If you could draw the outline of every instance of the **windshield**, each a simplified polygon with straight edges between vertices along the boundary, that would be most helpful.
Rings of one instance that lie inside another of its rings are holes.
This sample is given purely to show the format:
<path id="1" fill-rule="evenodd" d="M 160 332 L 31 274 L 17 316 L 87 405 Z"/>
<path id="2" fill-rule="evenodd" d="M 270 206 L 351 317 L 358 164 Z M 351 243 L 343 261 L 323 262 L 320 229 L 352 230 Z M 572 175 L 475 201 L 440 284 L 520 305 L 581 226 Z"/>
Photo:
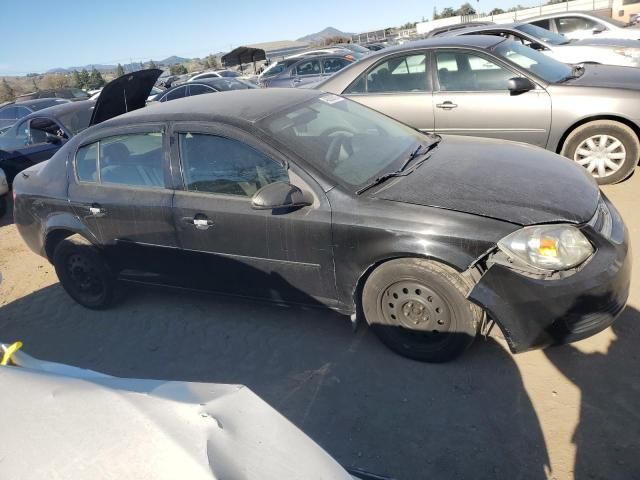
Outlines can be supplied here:
<path id="1" fill-rule="evenodd" d="M 515 29 L 519 30 L 532 36 L 544 42 L 554 45 L 560 45 L 567 44 L 571 41 L 564 36 L 565 35 L 558 34 L 532 24 L 523 24 L 515 27 Z"/>
<path id="2" fill-rule="evenodd" d="M 494 53 L 516 64 L 549 83 L 555 83 L 568 79 L 572 74 L 572 67 L 551 58 L 546 55 L 515 41 L 506 40 L 493 47 Z"/>
<path id="3" fill-rule="evenodd" d="M 346 99 L 333 95 L 325 95 L 271 116 L 259 122 L 258 126 L 330 178 L 352 187 L 358 187 L 385 173 L 395 170 L 416 147 L 429 141 L 427 136 L 368 108 Z"/>
<path id="4" fill-rule="evenodd" d="M 91 105 L 84 108 L 80 108 L 58 115 L 58 119 L 62 125 L 74 135 L 87 128 L 89 125 L 93 111 L 94 102 L 86 102 Z"/>
<path id="5" fill-rule="evenodd" d="M 295 58 L 295 59 L 279 61 L 273 64 L 264 71 L 260 76 L 264 78 L 277 75 L 285 71 L 289 67 L 293 64 L 300 60 L 299 58 Z"/>

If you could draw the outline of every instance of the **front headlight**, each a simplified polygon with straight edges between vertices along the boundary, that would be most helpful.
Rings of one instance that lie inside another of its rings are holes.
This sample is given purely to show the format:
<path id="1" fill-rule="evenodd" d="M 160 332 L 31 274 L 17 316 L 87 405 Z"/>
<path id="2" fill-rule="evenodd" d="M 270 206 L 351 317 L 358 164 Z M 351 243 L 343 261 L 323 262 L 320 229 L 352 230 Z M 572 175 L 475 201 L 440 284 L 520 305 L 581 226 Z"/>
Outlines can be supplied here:
<path id="1" fill-rule="evenodd" d="M 498 246 L 502 251 L 536 269 L 549 270 L 565 270 L 581 264 L 593 254 L 594 250 L 591 244 L 578 228 L 568 225 L 543 225 L 537 226 L 525 227 L 509 235 L 498 242 Z"/>

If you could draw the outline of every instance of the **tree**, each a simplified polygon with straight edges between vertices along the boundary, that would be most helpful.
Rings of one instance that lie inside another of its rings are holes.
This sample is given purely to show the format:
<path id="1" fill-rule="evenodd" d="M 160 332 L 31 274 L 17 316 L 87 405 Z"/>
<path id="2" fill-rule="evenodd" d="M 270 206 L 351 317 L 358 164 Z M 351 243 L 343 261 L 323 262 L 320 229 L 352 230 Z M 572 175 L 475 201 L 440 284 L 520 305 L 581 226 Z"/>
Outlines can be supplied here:
<path id="1" fill-rule="evenodd" d="M 80 74 L 77 70 L 73 70 L 72 74 L 72 78 L 73 86 L 77 88 L 84 88 L 84 85 L 82 85 L 82 81 L 80 75 Z"/>
<path id="2" fill-rule="evenodd" d="M 84 88 L 89 88 L 90 78 L 89 72 L 85 69 L 84 69 L 79 73 L 80 79 L 80 83 L 82 86 L 81 88 L 86 89 Z"/>
<path id="3" fill-rule="evenodd" d="M 456 10 L 450 7 L 448 7 L 443 9 L 441 13 L 437 16 L 438 19 L 445 18 L 453 17 L 457 15 Z"/>
<path id="4" fill-rule="evenodd" d="M 119 63 L 118 64 L 116 70 L 116 77 L 119 77 L 124 75 L 125 73 L 123 66 Z"/>
<path id="5" fill-rule="evenodd" d="M 148 68 L 150 69 L 154 69 L 158 67 L 157 66 L 153 60 L 150 60 L 148 64 Z"/>
<path id="6" fill-rule="evenodd" d="M 456 9 L 455 15 L 458 16 L 464 16 L 477 14 L 474 8 L 467 2 L 466 1 L 457 11 Z"/>
<path id="7" fill-rule="evenodd" d="M 215 68 L 219 68 L 219 63 L 217 57 L 214 55 L 211 54 L 207 56 L 205 60 L 208 62 L 209 66 L 208 68 L 215 69 Z"/>
<path id="8" fill-rule="evenodd" d="M 206 70 L 211 68 L 211 66 L 207 58 L 205 58 L 203 62 L 203 69 L 205 69 Z"/>
<path id="9" fill-rule="evenodd" d="M 11 85 L 7 81 L 5 77 L 0 84 L 0 102 L 11 101 L 15 99 L 15 93 Z"/>
<path id="10" fill-rule="evenodd" d="M 489 12 L 489 15 L 499 15 L 505 13 L 506 13 L 503 9 L 499 8 L 495 8 Z"/>
<path id="11" fill-rule="evenodd" d="M 170 74 L 173 75 L 181 75 L 189 73 L 187 69 L 184 65 L 180 64 L 175 64 L 170 66 Z"/>
<path id="12" fill-rule="evenodd" d="M 36 78 L 31 76 L 32 84 L 34 91 L 38 91 L 39 89 L 36 82 Z"/>
<path id="13" fill-rule="evenodd" d="M 95 89 L 102 88 L 106 83 L 101 74 L 94 66 L 89 77 L 89 81 L 87 87 L 87 88 L 91 89 Z"/>

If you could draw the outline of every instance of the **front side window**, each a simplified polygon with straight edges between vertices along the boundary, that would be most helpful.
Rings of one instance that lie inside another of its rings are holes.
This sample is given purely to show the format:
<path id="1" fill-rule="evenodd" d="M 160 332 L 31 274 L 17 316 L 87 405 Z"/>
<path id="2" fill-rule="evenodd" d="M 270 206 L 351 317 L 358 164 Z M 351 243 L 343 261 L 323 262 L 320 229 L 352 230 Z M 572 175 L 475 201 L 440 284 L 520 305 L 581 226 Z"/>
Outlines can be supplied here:
<path id="1" fill-rule="evenodd" d="M 403 92 L 418 92 L 427 90 L 426 62 L 427 57 L 425 53 L 411 55 L 399 56 L 388 59 L 377 65 L 367 73 L 363 74 L 345 93 L 380 93 Z"/>
<path id="2" fill-rule="evenodd" d="M 418 145 L 428 143 L 430 138 L 421 133 L 360 104 L 338 96 L 327 94 L 295 106 L 261 120 L 257 125 L 266 133 L 326 176 L 349 186 L 360 186 L 383 173 L 397 168 Z"/>
<path id="3" fill-rule="evenodd" d="M 296 75 L 301 76 L 316 75 L 320 75 L 321 71 L 320 68 L 320 64 L 318 60 L 308 60 L 302 62 L 295 67 Z"/>
<path id="4" fill-rule="evenodd" d="M 162 133 L 151 133 L 124 135 L 105 138 L 99 141 L 99 155 L 98 159 L 100 182 L 104 184 L 113 184 L 154 188 L 164 188 L 163 161 L 163 142 Z M 78 173 L 81 171 L 77 162 Z"/>
<path id="5" fill-rule="evenodd" d="M 566 34 L 578 31 L 592 30 L 600 25 L 592 20 L 587 18 L 579 17 L 564 17 L 556 19 L 557 27 L 559 33 Z"/>
<path id="6" fill-rule="evenodd" d="M 187 94 L 187 87 L 185 86 L 181 86 L 169 92 L 160 100 L 161 102 L 173 100 L 185 97 Z"/>
<path id="7" fill-rule="evenodd" d="M 28 144 L 35 144 L 46 143 L 50 137 L 57 137 L 67 139 L 67 136 L 61 127 L 54 121 L 48 118 L 34 118 L 29 123 Z"/>
<path id="8" fill-rule="evenodd" d="M 323 70 L 325 74 L 329 74 L 334 73 L 340 70 L 350 63 L 345 59 L 339 58 L 330 58 L 323 60 Z"/>
<path id="9" fill-rule="evenodd" d="M 516 76 L 510 71 L 505 69 L 484 57 L 466 52 L 437 52 L 436 57 L 438 79 L 441 91 L 492 91 L 508 89 L 508 80 Z"/>
<path id="10" fill-rule="evenodd" d="M 219 136 L 194 133 L 180 133 L 179 142 L 183 176 L 186 191 L 231 195 L 243 197 L 251 197 L 261 188 L 268 184 L 280 181 L 288 181 L 288 173 L 284 166 L 251 147 L 239 141 Z"/>

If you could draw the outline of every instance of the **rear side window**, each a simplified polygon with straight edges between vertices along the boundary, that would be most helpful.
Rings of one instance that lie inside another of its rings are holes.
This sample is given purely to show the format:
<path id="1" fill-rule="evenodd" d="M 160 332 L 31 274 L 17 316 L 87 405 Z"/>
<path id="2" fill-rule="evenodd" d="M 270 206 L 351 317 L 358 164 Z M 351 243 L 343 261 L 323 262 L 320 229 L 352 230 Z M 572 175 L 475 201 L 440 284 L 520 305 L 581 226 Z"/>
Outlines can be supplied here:
<path id="1" fill-rule="evenodd" d="M 402 56 L 397 56 L 384 61 L 376 66 L 371 70 L 363 75 L 349 87 L 345 93 L 381 93 L 404 92 L 414 92 L 427 91 L 426 60 L 426 53 Z"/>
<path id="2" fill-rule="evenodd" d="M 182 133 L 179 138 L 183 175 L 185 187 L 188 191 L 201 192 L 249 197 L 253 196 L 257 190 L 268 184 L 279 181 L 288 181 L 288 173 L 284 166 L 251 147 L 239 141 L 223 137 L 203 134 Z"/>
<path id="3" fill-rule="evenodd" d="M 199 85 L 195 84 L 197 85 L 191 85 L 189 86 L 189 90 L 190 96 L 193 96 L 202 94 L 206 94 L 215 92 L 216 91 L 212 88 L 204 85 Z"/>
<path id="4" fill-rule="evenodd" d="M 530 22 L 531 24 L 547 30 L 551 30 L 550 20 L 548 19 L 542 19 L 544 20 L 539 20 L 534 22 Z"/>
<path id="5" fill-rule="evenodd" d="M 75 160 L 78 180 L 85 182 L 97 182 L 103 184 L 123 185 L 150 188 L 164 188 L 163 157 L 163 140 L 162 133 L 154 133 L 134 134 L 109 137 L 78 149 Z"/>
<path id="6" fill-rule="evenodd" d="M 325 74 L 335 73 L 343 68 L 349 64 L 347 60 L 340 58 L 331 58 L 323 60 L 323 69 Z"/>
<path id="7" fill-rule="evenodd" d="M 97 172 L 98 150 L 98 142 L 79 148 L 76 157 L 76 171 L 78 179 L 83 182 L 97 182 Z"/>
<path id="8" fill-rule="evenodd" d="M 299 63 L 296 67 L 296 74 L 299 76 L 315 75 L 319 75 L 321 72 L 320 68 L 320 64 L 318 60 L 310 60 Z"/>
<path id="9" fill-rule="evenodd" d="M 186 86 L 182 86 L 175 89 L 167 93 L 161 100 L 162 102 L 167 101 L 174 100 L 180 98 L 182 98 L 186 96 L 187 92 Z"/>

